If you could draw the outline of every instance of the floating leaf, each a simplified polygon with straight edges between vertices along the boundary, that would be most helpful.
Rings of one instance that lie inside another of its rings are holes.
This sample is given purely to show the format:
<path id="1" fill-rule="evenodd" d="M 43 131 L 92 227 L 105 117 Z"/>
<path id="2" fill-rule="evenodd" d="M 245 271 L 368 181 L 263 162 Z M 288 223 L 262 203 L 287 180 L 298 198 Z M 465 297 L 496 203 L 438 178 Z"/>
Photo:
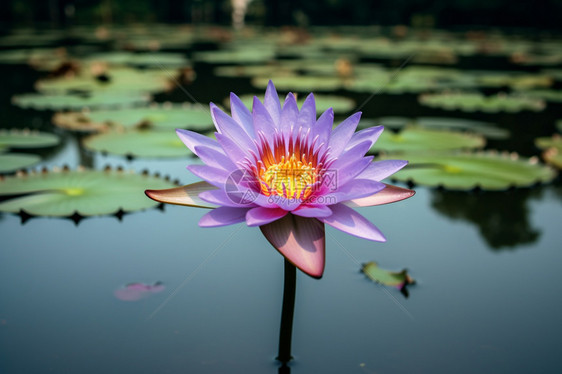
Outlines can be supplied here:
<path id="1" fill-rule="evenodd" d="M 415 126 L 405 128 L 397 134 L 390 131 L 383 132 L 380 137 L 371 149 L 371 152 L 377 152 L 381 151 L 392 152 L 425 151 L 429 149 L 435 151 L 462 149 L 480 148 L 485 145 L 485 141 L 482 136 L 445 130 L 441 130 L 427 129 Z"/>
<path id="2" fill-rule="evenodd" d="M 342 87 L 343 81 L 339 78 L 335 77 L 315 76 L 301 76 L 297 75 L 289 76 L 276 75 L 269 77 L 257 77 L 252 80 L 252 85 L 257 88 L 266 88 L 270 79 L 273 81 L 277 90 L 289 92 L 310 92 L 312 91 L 317 92 L 334 91 Z"/>
<path id="3" fill-rule="evenodd" d="M 449 92 L 451 93 L 428 94 L 424 94 L 419 97 L 419 102 L 423 105 L 440 108 L 446 110 L 460 110 L 469 112 L 476 111 L 490 112 L 492 113 L 504 111 L 509 112 L 518 112 L 522 110 L 540 111 L 545 108 L 544 100 L 511 94 L 502 93 L 487 97 L 479 93 L 471 93 Z"/>
<path id="4" fill-rule="evenodd" d="M 425 128 L 448 129 L 455 129 L 469 131 L 480 134 L 489 139 L 505 139 L 509 137 L 510 133 L 508 130 L 497 127 L 490 123 L 459 118 L 437 117 L 419 117 L 414 120 L 415 124 Z"/>
<path id="5" fill-rule="evenodd" d="M 434 187 L 442 186 L 448 189 L 457 190 L 470 190 L 477 187 L 487 190 L 502 190 L 511 187 L 528 187 L 538 183 L 544 183 L 552 181 L 556 175 L 553 169 L 539 164 L 536 158 L 526 159 L 520 158 L 514 154 L 499 154 L 495 152 L 477 153 L 446 153 L 442 152 L 428 153 L 410 152 L 400 154 L 400 158 L 408 160 L 410 164 L 400 171 L 393 175 L 393 179 Z M 380 158 L 387 159 L 396 158 L 396 156 L 386 155 Z"/>
<path id="6" fill-rule="evenodd" d="M 20 169 L 27 168 L 34 165 L 40 161 L 40 157 L 35 155 L 28 154 L 14 153 L 7 153 L 5 154 L 0 154 L 0 173 L 7 173 L 15 171 Z"/>
<path id="7" fill-rule="evenodd" d="M 510 72 L 511 73 L 491 72 L 475 72 L 477 82 L 479 86 L 492 87 L 508 87 L 519 90 L 526 90 L 537 87 L 550 87 L 553 82 L 552 78 L 548 75 L 544 74 L 521 74 Z"/>
<path id="8" fill-rule="evenodd" d="M 556 134 L 550 138 L 546 137 L 537 138 L 535 141 L 536 146 L 544 150 L 543 155 L 544 160 L 548 163 L 562 170 L 562 137 L 558 134 Z"/>
<path id="9" fill-rule="evenodd" d="M 79 110 L 85 108 L 111 108 L 131 106 L 145 103 L 150 100 L 150 96 L 145 94 L 137 93 L 108 93 L 86 94 L 36 94 L 36 93 L 17 95 L 12 97 L 12 103 L 17 106 L 24 108 L 31 108 L 39 110 L 43 110 L 47 109 L 54 110 L 60 110 L 64 109 Z"/>
<path id="10" fill-rule="evenodd" d="M 111 214 L 121 211 L 128 212 L 154 207 L 157 203 L 147 198 L 143 193 L 146 188 L 160 189 L 173 187 L 174 183 L 152 176 L 116 170 L 99 171 L 95 170 L 80 170 L 72 171 L 65 170 L 25 174 L 12 177 L 7 177 L 0 181 L 0 198 L 12 197 L 0 203 L 0 211 L 16 213 L 22 211 L 30 215 L 63 217 L 77 214 L 84 216 Z"/>
<path id="11" fill-rule="evenodd" d="M 101 61 L 115 66 L 124 65 L 136 67 L 154 67 L 159 68 L 163 67 L 170 68 L 178 68 L 190 66 L 190 62 L 183 54 L 179 53 L 154 52 L 152 53 L 138 53 L 123 51 L 115 51 L 113 52 L 100 53 L 88 56 L 88 61 Z"/>
<path id="12" fill-rule="evenodd" d="M 5 148 L 22 148 L 26 149 L 50 147 L 59 144 L 59 137 L 54 134 L 42 132 L 25 130 L 19 130 L 13 129 L 9 131 L 5 130 L 0 130 L 0 149 Z"/>
<path id="13" fill-rule="evenodd" d="M 376 262 L 369 262 L 364 264 L 361 270 L 368 278 L 375 282 L 388 286 L 392 286 L 401 289 L 410 284 L 414 284 L 415 280 L 408 274 L 406 269 L 399 272 L 393 272 L 380 268 Z"/>
<path id="14" fill-rule="evenodd" d="M 266 62 L 274 58 L 274 50 L 271 48 L 251 48 L 247 47 L 242 49 L 211 51 L 199 52 L 194 55 L 195 60 L 213 64 L 231 64 L 236 63 L 241 64 Z"/>
<path id="15" fill-rule="evenodd" d="M 545 100 L 549 102 L 553 102 L 562 103 L 562 90 L 545 89 L 541 90 L 537 89 L 538 90 L 527 90 L 524 92 L 527 97 L 530 97 L 537 98 Z"/>
<path id="16" fill-rule="evenodd" d="M 124 301 L 137 301 L 143 299 L 152 295 L 152 294 L 161 292 L 166 288 L 161 282 L 157 282 L 153 284 L 137 283 L 132 283 L 125 285 L 125 286 L 114 291 L 114 294 L 117 299 Z"/>
<path id="17" fill-rule="evenodd" d="M 173 105 L 168 103 L 162 105 L 154 104 L 149 107 L 143 107 L 127 108 L 116 110 L 97 110 L 81 112 L 72 112 L 68 113 L 64 112 L 58 113 L 54 116 L 53 121 L 59 127 L 75 131 L 99 131 L 114 127 L 135 128 L 169 131 L 178 128 L 182 128 L 194 130 L 202 130 L 212 128 L 212 120 L 208 108 L 187 104 L 180 105 L 178 104 Z"/>
<path id="18" fill-rule="evenodd" d="M 254 77 L 259 76 L 266 77 L 283 74 L 290 75 L 294 75 L 294 69 L 278 64 L 269 64 L 267 65 L 244 65 L 224 66 L 220 66 L 214 69 L 215 76 L 224 77 Z"/>
<path id="19" fill-rule="evenodd" d="M 106 132 L 90 136 L 83 141 L 85 147 L 91 150 L 132 157 L 145 157 L 149 158 L 156 157 L 185 157 L 192 154 L 176 135 L 174 131 L 137 131 L 124 132 L 116 131 Z"/>
<path id="20" fill-rule="evenodd" d="M 167 91 L 171 86 L 170 78 L 174 75 L 164 69 L 149 69 L 141 70 L 125 67 L 119 67 L 108 69 L 102 66 L 96 68 L 92 67 L 92 71 L 82 72 L 78 75 L 68 77 L 64 76 L 56 78 L 42 79 L 36 82 L 35 87 L 39 92 L 49 94 L 66 94 L 76 92 L 102 94 L 149 93 Z"/>
<path id="21" fill-rule="evenodd" d="M 350 111 L 354 108 L 356 103 L 353 99 L 348 98 L 341 96 L 317 94 L 314 95 L 317 113 L 322 113 L 329 108 L 333 109 L 335 113 L 345 113 Z M 253 99 L 255 95 L 242 95 L 240 98 L 246 107 L 251 108 L 253 104 Z M 307 95 L 298 95 L 298 106 L 301 107 Z M 259 99 L 263 102 L 263 97 L 258 95 Z M 224 103 L 229 104 L 229 99 L 226 99 Z M 284 101 L 284 98 L 280 99 Z"/>

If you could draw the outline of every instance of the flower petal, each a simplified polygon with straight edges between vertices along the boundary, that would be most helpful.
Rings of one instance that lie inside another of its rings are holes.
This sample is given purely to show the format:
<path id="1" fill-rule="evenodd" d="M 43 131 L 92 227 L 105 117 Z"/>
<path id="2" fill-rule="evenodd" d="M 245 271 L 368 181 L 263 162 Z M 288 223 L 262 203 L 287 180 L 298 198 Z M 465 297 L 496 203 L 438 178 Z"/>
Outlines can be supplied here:
<path id="1" fill-rule="evenodd" d="M 231 92 L 230 97 L 230 103 L 232 118 L 239 123 L 250 137 L 254 137 L 254 131 L 253 126 L 252 115 L 248 108 L 245 106 L 238 96 Z"/>
<path id="2" fill-rule="evenodd" d="M 381 191 L 369 196 L 361 198 L 355 199 L 345 202 L 345 205 L 352 207 L 365 207 L 370 206 L 381 205 L 399 201 L 412 197 L 415 193 L 415 191 L 408 189 L 392 185 L 386 184 L 386 187 Z"/>
<path id="3" fill-rule="evenodd" d="M 372 127 L 364 129 L 358 132 L 354 133 L 347 145 L 345 147 L 344 151 L 349 149 L 362 142 L 366 141 L 370 141 L 372 146 L 378 139 L 384 130 L 384 126 L 375 126 L 377 127 Z"/>
<path id="4" fill-rule="evenodd" d="M 237 169 L 236 165 L 232 162 L 230 158 L 225 155 L 222 149 L 220 150 L 221 151 L 206 147 L 202 147 L 196 146 L 195 149 L 196 153 L 199 157 L 206 165 L 217 168 L 225 170 L 230 171 Z"/>
<path id="5" fill-rule="evenodd" d="M 181 129 L 176 129 L 176 133 L 180 139 L 193 153 L 197 155 L 197 152 L 195 151 L 195 147 L 206 147 L 211 148 L 216 150 L 220 150 L 220 145 L 213 139 L 195 132 L 187 130 Z"/>
<path id="6" fill-rule="evenodd" d="M 243 160 L 250 155 L 237 144 L 228 136 L 220 133 L 215 133 L 218 143 L 224 152 L 231 160 L 236 161 Z"/>
<path id="7" fill-rule="evenodd" d="M 239 196 L 226 193 L 223 189 L 215 189 L 213 190 L 205 191 L 199 194 L 199 198 L 204 201 L 218 206 L 237 207 L 244 207 L 248 208 L 256 206 L 251 200 L 251 198 L 246 198 L 242 195 Z"/>
<path id="8" fill-rule="evenodd" d="M 260 101 L 257 97 L 254 97 L 253 106 L 253 119 L 254 129 L 256 134 L 263 133 L 269 140 L 276 129 L 274 122 L 270 114 L 264 105 Z"/>
<path id="9" fill-rule="evenodd" d="M 263 103 L 265 107 L 269 113 L 274 124 L 278 129 L 279 125 L 281 111 L 281 106 L 277 92 L 271 80 L 268 83 Z"/>
<path id="10" fill-rule="evenodd" d="M 215 208 L 215 206 L 210 204 L 199 198 L 199 194 L 206 191 L 216 190 L 216 187 L 204 181 L 199 182 L 175 188 L 158 190 L 145 190 L 145 194 L 150 198 L 158 202 L 171 204 L 205 208 Z"/>
<path id="11" fill-rule="evenodd" d="M 221 207 L 217 207 L 219 208 L 214 209 L 207 213 L 200 219 L 199 224 L 200 227 L 217 227 L 230 225 L 246 221 L 245 220 L 245 215 L 249 208 Z"/>
<path id="12" fill-rule="evenodd" d="M 246 221 L 248 226 L 261 226 L 270 223 L 283 217 L 289 213 L 281 208 L 272 208 L 256 207 L 249 210 L 246 214 Z"/>
<path id="13" fill-rule="evenodd" d="M 293 214 L 303 217 L 326 217 L 331 215 L 332 213 L 331 209 L 327 206 L 323 205 L 303 204 L 296 209 L 292 211 L 292 215 Z"/>
<path id="14" fill-rule="evenodd" d="M 331 149 L 330 154 L 334 157 L 338 157 L 342 152 L 352 137 L 356 129 L 361 117 L 361 112 L 357 112 L 345 120 L 333 130 L 329 142 L 329 146 Z"/>
<path id="15" fill-rule="evenodd" d="M 219 188 L 223 188 L 230 174 L 229 172 L 224 170 L 205 165 L 188 165 L 187 168 L 191 172 L 198 177 Z"/>
<path id="16" fill-rule="evenodd" d="M 259 227 L 266 238 L 282 255 L 303 272 L 315 278 L 320 278 L 323 274 L 325 263 L 325 238 L 324 225 L 315 218 L 308 218 L 296 216 L 288 213 L 285 217 Z"/>
<path id="17" fill-rule="evenodd" d="M 380 181 L 393 174 L 401 169 L 408 164 L 408 161 L 402 160 L 383 160 L 371 163 L 366 169 L 357 176 L 357 178 L 365 179 L 369 179 L 377 181 Z"/>
<path id="18" fill-rule="evenodd" d="M 297 127 L 301 127 L 305 129 L 311 128 L 316 122 L 316 106 L 314 96 L 311 92 L 305 100 L 300 110 L 297 123 Z"/>
<path id="19" fill-rule="evenodd" d="M 327 201 L 334 201 L 329 204 L 331 205 L 341 202 L 373 195 L 385 188 L 385 184 L 380 182 L 366 179 L 356 179 L 346 184 L 335 191 L 322 197 Z"/>
<path id="20" fill-rule="evenodd" d="M 219 133 L 226 135 L 241 149 L 255 149 L 255 144 L 245 131 L 243 130 L 242 125 L 237 122 L 217 107 L 215 104 L 211 103 L 211 112 L 213 120 Z"/>
<path id="21" fill-rule="evenodd" d="M 286 97 L 281 113 L 280 122 L 280 128 L 282 133 L 286 134 L 290 134 L 292 127 L 296 127 L 296 124 L 299 112 L 295 96 L 290 92 Z"/>
<path id="22" fill-rule="evenodd" d="M 334 113 L 332 108 L 329 108 L 323 113 L 317 121 L 313 129 L 313 136 L 318 136 L 318 145 L 323 143 L 327 144 L 329 139 L 330 134 L 332 130 L 334 117 Z"/>
<path id="23" fill-rule="evenodd" d="M 384 242 L 387 240 L 379 229 L 359 213 L 345 205 L 340 203 L 330 206 L 333 212 L 332 216 L 317 218 L 321 221 L 333 227 L 342 231 L 361 238 L 380 242 Z"/>

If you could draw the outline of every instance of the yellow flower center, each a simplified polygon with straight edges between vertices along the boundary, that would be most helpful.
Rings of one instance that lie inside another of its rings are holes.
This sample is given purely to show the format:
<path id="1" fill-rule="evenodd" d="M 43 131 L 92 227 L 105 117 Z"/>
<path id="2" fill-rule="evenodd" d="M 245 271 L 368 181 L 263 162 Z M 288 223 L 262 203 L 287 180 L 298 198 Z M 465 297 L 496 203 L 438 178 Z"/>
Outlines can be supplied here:
<path id="1" fill-rule="evenodd" d="M 261 184 L 261 192 L 267 196 L 274 195 L 282 196 L 288 198 L 297 198 L 306 199 L 312 191 L 312 185 L 316 182 L 317 178 L 316 169 L 311 162 L 306 163 L 306 159 L 299 160 L 294 154 L 288 159 L 282 156 L 280 162 L 272 164 L 260 170 L 259 177 Z"/>

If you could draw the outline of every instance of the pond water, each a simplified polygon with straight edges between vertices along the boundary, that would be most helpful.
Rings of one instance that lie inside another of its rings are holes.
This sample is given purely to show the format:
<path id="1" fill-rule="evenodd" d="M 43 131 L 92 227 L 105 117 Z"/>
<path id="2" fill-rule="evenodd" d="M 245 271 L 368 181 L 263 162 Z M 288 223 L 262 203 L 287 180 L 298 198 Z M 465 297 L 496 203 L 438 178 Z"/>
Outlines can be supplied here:
<path id="1" fill-rule="evenodd" d="M 562 365 L 558 346 L 562 328 L 562 302 L 556 276 L 562 263 L 560 223 L 562 218 L 562 186 L 559 179 L 550 184 L 498 192 L 454 192 L 417 186 L 415 197 L 399 203 L 359 210 L 389 238 L 387 243 L 372 243 L 327 227 L 326 269 L 320 281 L 298 272 L 290 373 L 475 373 L 509 373 L 554 372 Z M 215 229 L 198 228 L 197 222 L 204 212 L 194 208 L 169 206 L 124 215 L 121 220 L 113 216 L 90 217 L 76 224 L 70 219 L 32 218 L 23 223 L 18 215 L 0 213 L 0 373 L 264 373 L 289 372 L 276 362 L 283 291 L 283 258 L 271 247 L 258 229 L 239 225 Z M 53 129 L 50 123 L 51 112 L 18 109 L 9 103 L 12 94 L 32 91 L 32 84 L 40 75 L 27 67 L 0 65 L 0 74 L 7 80 L 1 91 L 1 127 L 33 127 L 58 132 L 64 142 L 53 151 L 45 152 L 40 166 L 84 165 L 98 170 L 108 165 L 160 173 L 187 184 L 198 180 L 184 168 L 194 159 L 133 159 L 97 154 L 80 149 L 79 136 Z M 473 119 L 491 120 L 514 132 L 510 140 L 491 142 L 492 147 L 517 151 L 528 156 L 539 154 L 532 144 L 533 137 L 553 133 L 553 119 L 561 114 L 560 106 L 553 105 L 542 113 L 465 115 Z M 228 92 L 255 93 L 248 80 L 215 77 L 209 64 L 194 65 L 198 76 L 188 92 L 202 102 L 221 102 Z M 447 116 L 443 111 L 421 107 L 412 95 L 375 95 L 363 110 L 368 119 L 384 115 Z M 407 299 L 397 289 L 372 283 L 360 271 L 362 263 L 376 261 L 383 269 L 407 269 L 417 283 L 410 287 Z M 120 301 L 113 292 L 134 281 L 149 284 L 161 282 L 165 289 L 136 301 Z M 188 100 L 180 89 L 156 97 L 160 100 Z M 361 102 L 370 96 L 347 93 Z M 542 119 L 547 125 L 539 129 L 533 125 Z"/>

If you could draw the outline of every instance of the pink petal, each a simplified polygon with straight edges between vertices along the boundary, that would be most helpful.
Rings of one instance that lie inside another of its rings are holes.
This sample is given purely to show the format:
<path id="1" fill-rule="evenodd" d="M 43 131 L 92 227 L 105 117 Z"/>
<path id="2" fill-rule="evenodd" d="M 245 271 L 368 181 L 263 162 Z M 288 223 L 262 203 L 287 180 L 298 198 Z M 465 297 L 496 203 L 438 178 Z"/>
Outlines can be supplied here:
<path id="1" fill-rule="evenodd" d="M 243 160 L 250 155 L 236 143 L 228 136 L 224 134 L 215 133 L 216 138 L 222 149 L 231 160 Z"/>
<path id="2" fill-rule="evenodd" d="M 330 206 L 333 212 L 332 216 L 319 218 L 318 219 L 331 226 L 342 231 L 358 237 L 375 241 L 384 242 L 387 240 L 379 229 L 359 213 L 345 205 L 340 203 Z"/>
<path id="3" fill-rule="evenodd" d="M 218 150 L 206 147 L 200 147 L 196 146 L 195 149 L 196 153 L 199 157 L 206 165 L 217 168 L 229 171 L 237 170 L 237 167 L 224 153 L 222 149 Z"/>
<path id="4" fill-rule="evenodd" d="M 211 148 L 216 150 L 220 150 L 219 144 L 213 139 L 195 132 L 187 130 L 180 129 L 176 129 L 176 132 L 181 141 L 195 154 L 198 155 L 194 147 L 206 147 Z"/>
<path id="5" fill-rule="evenodd" d="M 339 125 L 335 128 L 331 135 L 329 142 L 329 146 L 331 149 L 330 154 L 334 157 L 338 157 L 342 152 L 352 137 L 356 129 L 361 117 L 361 112 L 357 112 L 345 120 Z"/>
<path id="6" fill-rule="evenodd" d="M 256 207 L 249 210 L 246 214 L 246 221 L 248 226 L 261 226 L 270 223 L 283 217 L 289 213 L 281 208 L 272 208 Z"/>
<path id="7" fill-rule="evenodd" d="M 207 213 L 200 219 L 199 224 L 200 227 L 217 227 L 230 225 L 246 221 L 245 220 L 246 213 L 249 208 L 223 207 L 219 207 L 214 209 Z"/>
<path id="8" fill-rule="evenodd" d="M 371 146 L 376 142 L 384 130 L 384 126 L 375 126 L 377 127 L 372 127 L 364 129 L 358 132 L 354 133 L 347 145 L 346 145 L 344 150 L 347 150 L 358 144 L 367 140 L 371 142 Z"/>
<path id="9" fill-rule="evenodd" d="M 270 115 L 275 127 L 279 127 L 279 124 L 281 112 L 281 106 L 277 92 L 271 80 L 268 83 L 264 99 L 264 105 Z"/>
<path id="10" fill-rule="evenodd" d="M 325 262 L 325 238 L 324 225 L 315 218 L 308 218 L 296 216 L 288 213 L 285 217 L 259 227 L 266 238 L 282 255 L 303 272 L 315 278 L 320 278 L 323 274 Z"/>
<path id="11" fill-rule="evenodd" d="M 415 191 L 408 189 L 386 184 L 386 187 L 381 191 L 369 196 L 361 198 L 355 199 L 345 202 L 345 205 L 352 207 L 365 207 L 370 206 L 381 205 L 399 201 L 406 199 L 414 195 Z"/>
<path id="12" fill-rule="evenodd" d="M 148 197 L 156 201 L 163 203 L 196 207 L 205 208 L 214 208 L 216 207 L 199 198 L 199 194 L 205 191 L 215 190 L 217 188 L 204 181 L 180 187 L 160 190 L 146 190 L 145 193 Z"/>
<path id="13" fill-rule="evenodd" d="M 222 189 L 214 189 L 216 190 L 205 191 L 199 194 L 200 199 L 204 201 L 218 206 L 239 207 L 251 207 L 256 205 L 251 201 L 251 197 L 246 199 L 242 197 L 240 198 L 237 196 L 232 196 L 228 194 Z"/>
<path id="14" fill-rule="evenodd" d="M 219 188 L 223 188 L 231 172 L 205 165 L 188 165 L 187 168 L 190 171 L 195 175 L 200 178 Z"/>
<path id="15" fill-rule="evenodd" d="M 253 126 L 252 115 L 250 111 L 234 93 L 230 93 L 230 102 L 232 118 L 237 122 L 240 123 L 246 132 L 250 137 L 254 137 L 254 131 Z"/>
<path id="16" fill-rule="evenodd" d="M 348 201 L 354 199 L 373 195 L 385 188 L 385 184 L 375 181 L 364 179 L 356 179 L 346 184 L 335 191 L 322 197 L 327 201 L 326 204 L 332 205 L 336 203 Z"/>

